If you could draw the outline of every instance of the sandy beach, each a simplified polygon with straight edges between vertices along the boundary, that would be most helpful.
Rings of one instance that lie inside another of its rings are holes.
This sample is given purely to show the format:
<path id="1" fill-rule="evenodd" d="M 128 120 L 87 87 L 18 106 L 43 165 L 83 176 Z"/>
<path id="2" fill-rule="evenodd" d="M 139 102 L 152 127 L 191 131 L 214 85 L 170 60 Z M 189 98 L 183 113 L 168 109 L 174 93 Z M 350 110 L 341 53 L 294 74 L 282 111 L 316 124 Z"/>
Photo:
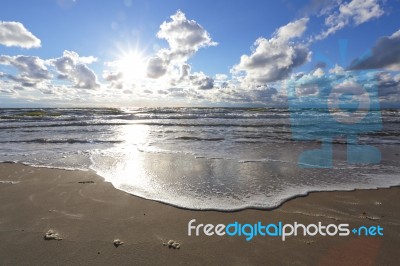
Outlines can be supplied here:
<path id="1" fill-rule="evenodd" d="M 117 265 L 270 265 L 396 265 L 399 257 L 398 250 L 400 243 L 400 216 L 399 212 L 400 188 L 369 190 L 360 190 L 349 192 L 320 192 L 293 199 L 273 210 L 246 210 L 234 212 L 200 211 L 185 210 L 164 204 L 139 198 L 118 190 L 93 172 L 71 171 L 30 167 L 19 164 L 1 163 L 0 168 L 0 265 Z M 256 237 L 247 242 L 244 237 L 188 236 L 188 222 L 194 218 L 199 223 L 229 223 L 235 221 L 243 223 L 255 223 L 259 221 L 292 223 L 296 221 L 305 224 L 321 222 L 325 224 L 349 223 L 351 227 L 379 225 L 384 228 L 384 236 L 372 237 L 347 236 L 343 237 L 302 236 L 290 237 L 284 242 L 278 237 Z M 44 236 L 52 228 L 63 240 L 44 240 Z M 164 244 L 173 239 L 180 243 L 180 249 L 173 249 Z M 119 239 L 125 243 L 117 248 L 113 244 L 114 239 Z"/>
<path id="2" fill-rule="evenodd" d="M 0 266 L 43 265 L 202 265 L 256 266 L 260 265 L 337 266 L 400 266 L 400 1 L 373 0 L 227 1 L 92 1 L 64 0 L 42 1 L 2 0 L 0 15 Z"/>

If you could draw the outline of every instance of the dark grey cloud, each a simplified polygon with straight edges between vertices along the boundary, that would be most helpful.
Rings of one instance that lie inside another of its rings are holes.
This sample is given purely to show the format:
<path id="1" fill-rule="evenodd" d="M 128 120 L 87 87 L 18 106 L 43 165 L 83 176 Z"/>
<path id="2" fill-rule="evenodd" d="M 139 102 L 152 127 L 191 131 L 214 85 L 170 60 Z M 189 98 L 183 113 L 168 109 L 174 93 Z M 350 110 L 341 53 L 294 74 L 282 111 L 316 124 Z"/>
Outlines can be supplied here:
<path id="1" fill-rule="evenodd" d="M 254 100 L 262 102 L 266 102 L 271 101 L 271 100 L 273 96 L 278 94 L 278 93 L 277 89 L 273 87 L 268 86 L 262 89 L 258 89 L 251 92 L 251 96 Z"/>
<path id="2" fill-rule="evenodd" d="M 0 94 L 14 94 L 16 93 L 15 90 L 7 88 L 2 88 L 4 89 L 0 89 Z"/>
<path id="3" fill-rule="evenodd" d="M 147 69 L 147 76 L 151 78 L 158 78 L 162 76 L 166 73 L 168 65 L 168 63 L 160 57 L 158 56 L 154 56 L 156 57 L 153 57 L 148 60 Z"/>
<path id="4" fill-rule="evenodd" d="M 157 93 L 162 95 L 166 95 L 169 93 L 165 90 L 158 90 Z"/>
<path id="5" fill-rule="evenodd" d="M 25 88 L 21 86 L 20 86 L 17 85 L 12 88 L 15 90 L 21 91 L 25 90 Z"/>
<path id="6" fill-rule="evenodd" d="M 189 81 L 190 81 L 192 86 L 195 86 L 197 89 L 202 90 L 208 90 L 213 88 L 214 86 L 214 79 L 205 75 L 204 73 L 200 72 L 196 72 L 189 76 Z"/>
<path id="7" fill-rule="evenodd" d="M 247 90 L 239 89 L 231 89 L 231 88 L 224 90 L 219 91 L 218 96 L 218 100 L 226 102 L 240 103 L 245 104 L 272 104 L 272 105 L 280 103 L 279 94 L 278 90 L 275 87 L 262 85 L 264 86 L 258 86 L 254 88 L 248 88 Z"/>
<path id="8" fill-rule="evenodd" d="M 153 94 L 153 91 L 149 90 L 150 89 L 147 89 L 143 90 L 143 93 L 148 94 Z"/>
<path id="9" fill-rule="evenodd" d="M 379 95 L 382 97 L 389 97 L 393 95 L 397 95 L 400 100 L 400 74 L 396 77 L 394 77 L 388 73 L 380 73 L 382 74 L 378 75 L 377 82 L 378 80 Z"/>
<path id="10" fill-rule="evenodd" d="M 126 94 L 132 94 L 134 93 L 130 90 L 124 90 L 123 93 Z"/>
<path id="11" fill-rule="evenodd" d="M 400 70 L 400 30 L 399 30 L 390 36 L 385 36 L 380 38 L 375 45 L 371 50 L 371 54 L 368 55 L 364 58 L 354 60 L 350 65 L 349 69 L 353 70 L 372 69 L 381 69 L 396 70 Z"/>

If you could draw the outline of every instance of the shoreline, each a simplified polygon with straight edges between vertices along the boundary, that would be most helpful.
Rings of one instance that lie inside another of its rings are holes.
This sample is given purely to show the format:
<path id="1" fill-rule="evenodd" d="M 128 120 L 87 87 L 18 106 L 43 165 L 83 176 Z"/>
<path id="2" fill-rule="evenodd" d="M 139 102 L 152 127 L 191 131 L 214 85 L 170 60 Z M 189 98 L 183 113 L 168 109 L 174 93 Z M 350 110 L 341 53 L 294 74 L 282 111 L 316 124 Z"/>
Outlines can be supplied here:
<path id="1" fill-rule="evenodd" d="M 113 186 L 112 182 L 104 181 L 111 184 L 114 188 L 114 189 L 119 190 L 129 195 L 142 200 L 150 201 L 154 202 L 175 208 L 186 211 L 201 212 L 208 212 L 231 213 L 235 213 L 244 211 L 248 210 L 259 211 L 272 211 L 276 210 L 280 208 L 284 205 L 290 202 L 300 198 L 304 198 L 308 197 L 313 194 L 317 194 L 322 193 L 326 194 L 335 193 L 350 193 L 360 191 L 364 192 L 371 191 L 377 191 L 394 189 L 398 188 L 400 191 L 400 185 L 396 185 L 387 187 L 383 187 L 362 189 L 338 190 L 316 191 L 310 191 L 304 194 L 300 194 L 289 198 L 277 206 L 276 207 L 268 208 L 246 207 L 238 209 L 231 210 L 211 209 L 192 209 L 179 206 L 158 200 L 150 199 L 133 194 L 117 188 Z M 70 170 L 73 171 L 75 170 Z"/>
<path id="2" fill-rule="evenodd" d="M 108 181 L 102 176 L 98 174 L 95 170 L 91 169 L 77 169 L 57 167 L 50 166 L 32 165 L 28 163 L 21 162 L 7 161 L 2 161 L 0 165 L 5 164 L 13 164 L 30 167 L 36 168 L 40 168 L 53 170 L 86 172 L 91 173 L 103 180 L 101 181 L 108 183 L 112 185 L 114 189 L 121 191 L 127 194 L 141 199 L 155 202 L 176 208 L 184 210 L 195 211 L 213 211 L 225 213 L 232 213 L 247 210 L 272 211 L 278 209 L 288 202 L 295 200 L 298 198 L 303 198 L 315 193 L 327 193 L 346 192 L 363 191 L 376 190 L 396 188 L 400 188 L 400 184 L 396 185 L 392 185 L 379 187 L 369 188 L 340 189 L 324 190 L 311 190 L 304 193 L 297 194 L 284 199 L 281 203 L 276 206 L 272 207 L 245 207 L 234 209 L 228 209 L 208 208 L 200 209 L 188 208 L 177 205 L 160 200 L 155 199 L 147 198 L 143 196 L 137 195 L 116 187 L 114 185 L 112 182 Z"/>
<path id="3" fill-rule="evenodd" d="M 398 259 L 397 248 L 400 244 L 400 215 L 398 211 L 400 199 L 400 187 L 348 191 L 314 192 L 288 200 L 275 209 L 247 209 L 228 212 L 211 210 L 189 210 L 142 198 L 116 189 L 113 185 L 91 171 L 71 171 L 27 166 L 20 164 L 0 163 L 0 181 L 8 181 L 0 185 L 0 264 L 50 264 L 54 263 L 67 264 L 129 264 L 136 263 L 144 265 L 165 264 L 207 264 L 214 265 L 229 264 L 233 265 L 246 264 L 259 265 L 267 263 L 277 265 L 287 265 L 296 261 L 298 265 L 347 265 L 395 265 Z M 384 227 L 385 236 L 380 237 L 339 237 L 305 236 L 301 235 L 289 237 L 286 241 L 272 237 L 256 237 L 247 242 L 244 237 L 188 236 L 188 222 L 194 218 L 199 223 L 228 223 L 236 221 L 243 223 L 269 222 L 300 223 L 348 223 L 352 226 L 370 225 L 380 225 Z M 42 236 L 51 229 L 55 230 L 64 239 L 60 241 L 45 241 Z M 182 244 L 178 251 L 162 245 L 172 239 Z M 113 240 L 117 238 L 126 243 L 116 249 L 113 244 Z"/>

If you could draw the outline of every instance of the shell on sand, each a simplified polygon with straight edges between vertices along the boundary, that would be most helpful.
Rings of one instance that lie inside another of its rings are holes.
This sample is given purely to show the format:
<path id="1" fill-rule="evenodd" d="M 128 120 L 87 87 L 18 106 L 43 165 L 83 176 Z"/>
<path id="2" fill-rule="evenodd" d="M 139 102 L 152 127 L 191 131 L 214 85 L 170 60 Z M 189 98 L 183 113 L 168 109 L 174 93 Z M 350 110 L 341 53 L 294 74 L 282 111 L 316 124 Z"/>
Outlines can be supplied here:
<path id="1" fill-rule="evenodd" d="M 169 240 L 168 243 L 167 242 L 169 248 L 178 249 L 180 249 L 180 243 L 177 243 L 179 242 L 173 240 Z"/>
<path id="2" fill-rule="evenodd" d="M 124 244 L 124 242 L 123 242 L 119 239 L 115 239 L 113 242 L 114 246 L 118 247 L 119 246 Z"/>
<path id="3" fill-rule="evenodd" d="M 62 240 L 62 239 L 58 233 L 52 229 L 51 229 L 44 235 L 44 239 L 47 240 Z"/>

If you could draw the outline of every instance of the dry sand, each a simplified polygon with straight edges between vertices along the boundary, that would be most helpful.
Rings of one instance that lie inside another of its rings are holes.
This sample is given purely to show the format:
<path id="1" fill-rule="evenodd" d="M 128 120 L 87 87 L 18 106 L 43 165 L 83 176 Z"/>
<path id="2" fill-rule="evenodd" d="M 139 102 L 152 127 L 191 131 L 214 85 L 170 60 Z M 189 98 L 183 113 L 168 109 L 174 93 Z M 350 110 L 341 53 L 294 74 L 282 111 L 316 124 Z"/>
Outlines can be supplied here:
<path id="1" fill-rule="evenodd" d="M 400 188 L 369 190 L 361 190 L 350 192 L 319 192 L 291 200 L 274 210 L 246 210 L 228 213 L 213 211 L 197 211 L 185 210 L 130 195 L 116 189 L 93 172 L 70 171 L 31 167 L 18 164 L 9 164 L 1 163 L 0 168 L 0 265 L 156 265 L 339 265 L 398 265 L 400 258 Z M 384 237 L 357 237 L 352 235 L 347 237 L 290 237 L 284 243 L 279 237 L 256 237 L 248 243 L 243 237 L 187 236 L 187 223 L 192 219 L 196 219 L 198 223 L 230 223 L 236 221 L 243 223 L 267 222 L 275 223 L 280 221 L 290 223 L 297 221 L 305 224 L 322 222 L 323 224 L 336 223 L 349 223 L 352 227 L 364 225 L 379 225 L 384 227 Z M 43 237 L 50 228 L 64 239 L 46 241 Z M 171 238 L 182 244 L 179 250 L 162 245 Z M 119 239 L 125 244 L 118 247 L 113 246 L 114 239 Z"/>

